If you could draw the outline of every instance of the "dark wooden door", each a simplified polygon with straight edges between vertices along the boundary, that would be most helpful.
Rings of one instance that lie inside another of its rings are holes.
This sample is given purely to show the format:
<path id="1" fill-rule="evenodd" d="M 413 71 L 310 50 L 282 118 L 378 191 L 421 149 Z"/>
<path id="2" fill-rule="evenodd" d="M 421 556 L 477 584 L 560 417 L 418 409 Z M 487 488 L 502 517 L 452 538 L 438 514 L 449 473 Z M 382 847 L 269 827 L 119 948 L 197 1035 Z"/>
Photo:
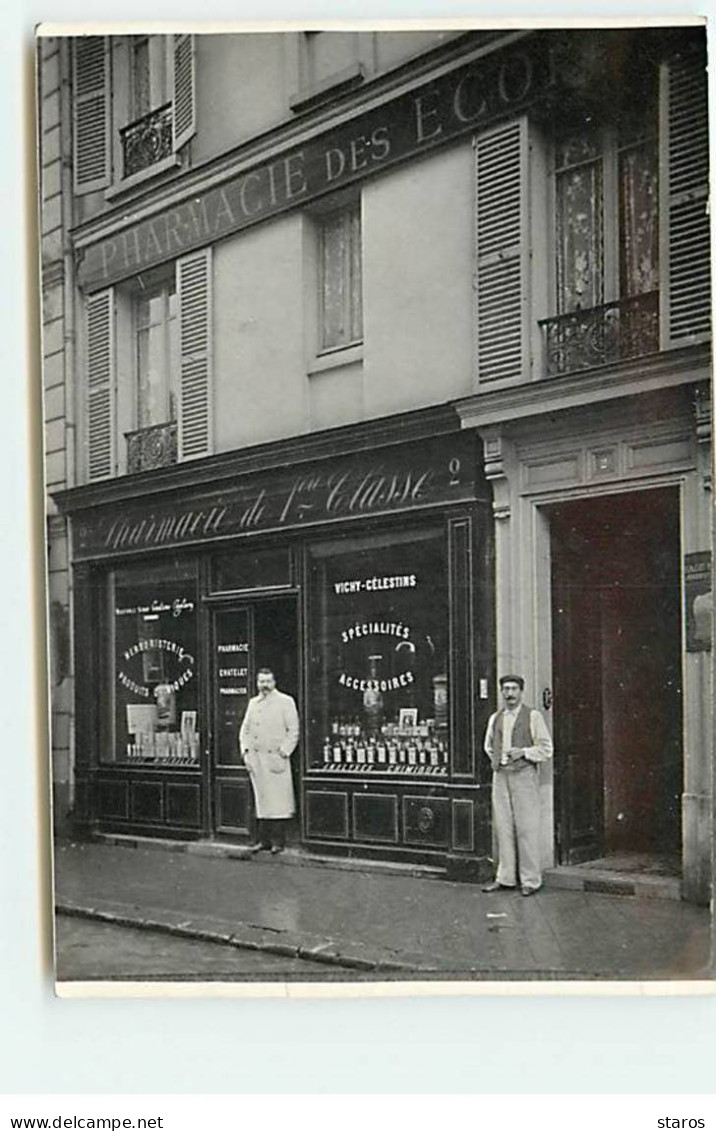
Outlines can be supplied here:
<path id="1" fill-rule="evenodd" d="M 584 585 L 579 571 L 579 556 L 574 554 L 569 538 L 553 551 L 553 626 L 554 640 L 553 671 L 557 838 L 560 863 L 577 863 L 600 856 L 603 851 L 604 803 L 601 674 L 601 613 L 599 592 Z"/>
<path id="2" fill-rule="evenodd" d="M 239 753 L 238 735 L 249 700 L 255 693 L 257 670 L 268 666 L 274 673 L 278 687 L 299 702 L 299 684 L 296 598 L 292 596 L 221 604 L 213 610 L 212 654 L 213 676 L 212 787 L 214 832 L 246 838 L 254 834 L 254 807 L 250 779 Z M 299 759 L 297 753 L 292 759 L 295 791 L 298 798 Z"/>
<path id="3" fill-rule="evenodd" d="M 578 863 L 605 855 L 669 855 L 677 852 L 680 840 L 682 694 L 680 673 L 679 548 L 679 503 L 677 491 L 666 489 L 630 493 L 560 505 L 549 514 L 551 536 L 555 767 L 558 850 L 560 863 Z"/>

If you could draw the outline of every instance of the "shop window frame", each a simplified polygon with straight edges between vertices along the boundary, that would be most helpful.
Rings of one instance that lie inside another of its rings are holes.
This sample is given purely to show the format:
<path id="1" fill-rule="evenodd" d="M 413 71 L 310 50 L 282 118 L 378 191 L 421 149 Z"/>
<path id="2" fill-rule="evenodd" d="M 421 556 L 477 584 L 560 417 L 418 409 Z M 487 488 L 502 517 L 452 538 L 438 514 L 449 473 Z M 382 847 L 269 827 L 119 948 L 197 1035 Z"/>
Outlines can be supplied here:
<path id="1" fill-rule="evenodd" d="M 303 576 L 302 622 L 305 626 L 303 663 L 305 675 L 303 698 L 305 709 L 302 725 L 303 771 L 306 782 L 314 785 L 340 782 L 343 772 L 322 771 L 321 760 L 314 754 L 312 759 L 311 688 L 310 652 L 315 643 L 312 638 L 315 621 L 312 587 L 312 566 L 317 556 L 329 557 L 332 549 L 346 550 L 389 547 L 397 541 L 414 542 L 417 534 L 425 532 L 427 537 L 438 534 L 444 539 L 447 594 L 448 673 L 449 677 L 448 726 L 449 765 L 447 777 L 436 778 L 375 772 L 364 776 L 377 782 L 410 785 L 419 782 L 439 790 L 461 785 L 480 785 L 487 772 L 481 765 L 480 756 L 481 745 L 478 722 L 487 710 L 486 704 L 479 706 L 474 690 L 476 664 L 484 669 L 492 648 L 484 636 L 494 630 L 493 614 L 487 612 L 484 625 L 477 623 L 477 616 L 484 616 L 483 605 L 492 593 L 490 585 L 479 580 L 478 522 L 473 507 L 460 507 L 446 517 L 430 513 L 397 534 L 382 520 L 352 535 L 317 539 L 304 544 L 302 568 Z M 467 603 L 457 596 L 454 577 L 455 532 L 461 525 L 465 527 L 468 551 L 468 570 Z M 468 616 L 468 652 L 456 658 L 453 643 L 455 621 Z M 455 752 L 458 741 L 463 744 L 468 761 L 460 768 L 455 769 Z M 490 659 L 489 686 L 493 684 L 492 663 Z M 455 671 L 460 666 L 463 678 L 458 682 Z M 475 599 L 474 589 L 479 583 L 481 596 Z M 346 780 L 352 780 L 352 775 L 345 773 Z M 484 563 L 489 570 L 491 558 Z M 469 693 L 465 702 L 465 687 Z"/>

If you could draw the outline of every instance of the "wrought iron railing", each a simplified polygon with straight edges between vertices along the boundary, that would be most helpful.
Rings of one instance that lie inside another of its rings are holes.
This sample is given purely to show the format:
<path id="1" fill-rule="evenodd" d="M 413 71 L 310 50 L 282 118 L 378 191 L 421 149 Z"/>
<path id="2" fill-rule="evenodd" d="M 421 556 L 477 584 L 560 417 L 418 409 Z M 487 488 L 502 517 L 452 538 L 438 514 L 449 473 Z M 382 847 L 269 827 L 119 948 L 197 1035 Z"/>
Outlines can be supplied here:
<path id="1" fill-rule="evenodd" d="M 125 434 L 127 442 L 127 469 L 130 474 L 169 466 L 177 463 L 177 427 L 175 422 L 151 426 Z"/>
<path id="2" fill-rule="evenodd" d="M 652 291 L 637 296 L 587 309 L 578 310 L 539 321 L 545 335 L 547 376 L 552 376 L 591 368 L 659 352 L 659 291 Z"/>
<path id="3" fill-rule="evenodd" d="M 173 104 L 170 102 L 136 120 L 119 131 L 122 146 L 124 178 L 127 178 L 148 168 L 171 155 L 173 147 Z"/>

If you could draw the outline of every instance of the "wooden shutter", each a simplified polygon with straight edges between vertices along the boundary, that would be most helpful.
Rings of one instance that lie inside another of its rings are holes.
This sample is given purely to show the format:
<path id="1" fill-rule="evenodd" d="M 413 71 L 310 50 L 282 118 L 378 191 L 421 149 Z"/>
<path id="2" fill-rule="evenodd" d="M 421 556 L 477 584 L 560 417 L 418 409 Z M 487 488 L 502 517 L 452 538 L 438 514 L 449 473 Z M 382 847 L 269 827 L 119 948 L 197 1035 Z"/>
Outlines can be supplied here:
<path id="1" fill-rule="evenodd" d="M 527 121 L 524 117 L 479 134 L 475 137 L 476 183 L 476 333 L 477 379 L 480 384 L 507 379 L 526 380 L 529 372 L 528 274 L 529 266 L 529 238 L 527 169 L 528 147 Z"/>
<path id="2" fill-rule="evenodd" d="M 109 477 L 115 472 L 115 437 L 116 431 L 115 414 L 114 311 L 114 290 L 110 289 L 86 298 L 87 453 L 88 480 L 92 481 Z"/>
<path id="3" fill-rule="evenodd" d="M 179 303 L 180 386 L 179 393 L 179 433 L 178 444 L 179 458 L 185 460 L 210 454 L 213 444 L 212 317 L 212 266 L 211 249 L 207 248 L 177 261 L 177 287 Z"/>
<path id="4" fill-rule="evenodd" d="M 74 80 L 73 121 L 73 158 L 74 190 L 76 194 L 88 193 L 107 186 L 110 181 L 110 57 L 107 37 L 79 37 L 73 40 Z"/>
<path id="5" fill-rule="evenodd" d="M 661 306 L 662 342 L 664 348 L 681 346 L 708 338 L 711 326 L 710 271 L 710 231 L 708 211 L 708 175 L 709 171 L 706 68 L 704 56 L 699 52 L 662 65 L 661 118 L 660 127 L 661 141 L 662 277 L 664 281 Z"/>
<path id="6" fill-rule="evenodd" d="M 195 110 L 195 57 L 194 36 L 184 34 L 173 36 L 174 101 L 173 110 L 173 148 L 176 153 L 196 132 Z"/>

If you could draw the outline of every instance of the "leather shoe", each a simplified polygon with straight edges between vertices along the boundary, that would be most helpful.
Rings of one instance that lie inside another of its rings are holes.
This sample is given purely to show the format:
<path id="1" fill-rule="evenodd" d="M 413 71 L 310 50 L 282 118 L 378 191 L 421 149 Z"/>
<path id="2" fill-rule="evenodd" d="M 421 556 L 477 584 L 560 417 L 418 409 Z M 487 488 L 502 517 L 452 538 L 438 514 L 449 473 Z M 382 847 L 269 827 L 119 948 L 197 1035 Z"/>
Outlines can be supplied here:
<path id="1" fill-rule="evenodd" d="M 270 850 L 272 855 L 281 854 L 284 850 L 283 846 L 273 845 Z"/>
<path id="2" fill-rule="evenodd" d="M 270 848 L 270 844 L 260 843 L 248 846 L 248 853 L 255 854 L 262 851 L 268 851 Z"/>
<path id="3" fill-rule="evenodd" d="M 523 886 L 521 889 L 522 896 L 527 897 L 531 896 L 535 894 L 539 891 L 539 888 Z"/>
<path id="4" fill-rule="evenodd" d="M 495 880 L 485 884 L 482 888 L 483 893 L 493 893 L 499 891 L 510 891 L 515 890 L 511 887 L 500 883 Z"/>

